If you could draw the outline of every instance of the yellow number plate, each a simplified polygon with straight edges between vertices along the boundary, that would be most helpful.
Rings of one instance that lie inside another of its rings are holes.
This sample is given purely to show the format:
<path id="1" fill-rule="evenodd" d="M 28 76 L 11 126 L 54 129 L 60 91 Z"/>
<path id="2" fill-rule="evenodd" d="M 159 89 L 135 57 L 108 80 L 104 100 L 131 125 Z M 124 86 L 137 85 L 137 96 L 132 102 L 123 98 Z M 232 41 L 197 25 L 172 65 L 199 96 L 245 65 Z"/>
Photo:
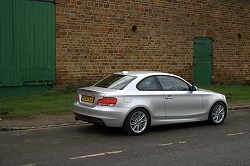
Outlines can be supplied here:
<path id="1" fill-rule="evenodd" d="M 86 102 L 93 103 L 94 101 L 94 97 L 88 96 L 82 96 L 82 102 Z"/>

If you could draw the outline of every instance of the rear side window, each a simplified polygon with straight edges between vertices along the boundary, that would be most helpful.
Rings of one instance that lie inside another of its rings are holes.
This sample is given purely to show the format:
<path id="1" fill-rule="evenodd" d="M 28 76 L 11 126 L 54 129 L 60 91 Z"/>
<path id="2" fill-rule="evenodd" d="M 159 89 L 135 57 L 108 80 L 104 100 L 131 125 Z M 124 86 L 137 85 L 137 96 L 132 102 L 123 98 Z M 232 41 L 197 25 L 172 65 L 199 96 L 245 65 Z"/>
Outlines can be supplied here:
<path id="1" fill-rule="evenodd" d="M 151 77 L 148 77 L 139 82 L 136 87 L 137 87 L 138 90 L 143 91 L 158 91 L 162 90 L 155 77 L 153 76 L 149 76 Z"/>
<path id="2" fill-rule="evenodd" d="M 112 75 L 111 75 L 105 78 L 99 82 L 94 85 L 96 87 L 106 88 L 122 90 L 123 89 L 132 81 L 137 77 L 130 76 L 128 75 L 124 75 L 114 74 Z"/>

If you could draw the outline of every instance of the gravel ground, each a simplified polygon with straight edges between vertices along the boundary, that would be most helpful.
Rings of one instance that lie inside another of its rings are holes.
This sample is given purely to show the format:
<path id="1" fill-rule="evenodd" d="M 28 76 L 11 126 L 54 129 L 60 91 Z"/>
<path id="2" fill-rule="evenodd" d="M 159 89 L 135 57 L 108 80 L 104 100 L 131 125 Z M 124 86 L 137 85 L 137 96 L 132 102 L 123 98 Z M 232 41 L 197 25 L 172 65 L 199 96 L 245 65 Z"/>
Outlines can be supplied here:
<path id="1" fill-rule="evenodd" d="M 0 130 L 4 131 L 11 130 L 17 130 L 34 129 L 39 128 L 56 127 L 61 126 L 78 125 L 86 123 L 82 121 L 76 121 L 74 117 L 74 116 L 73 112 L 72 114 L 53 114 L 51 115 L 47 114 L 37 115 L 30 117 L 23 117 L 12 119 L 4 119 L 0 120 Z"/>

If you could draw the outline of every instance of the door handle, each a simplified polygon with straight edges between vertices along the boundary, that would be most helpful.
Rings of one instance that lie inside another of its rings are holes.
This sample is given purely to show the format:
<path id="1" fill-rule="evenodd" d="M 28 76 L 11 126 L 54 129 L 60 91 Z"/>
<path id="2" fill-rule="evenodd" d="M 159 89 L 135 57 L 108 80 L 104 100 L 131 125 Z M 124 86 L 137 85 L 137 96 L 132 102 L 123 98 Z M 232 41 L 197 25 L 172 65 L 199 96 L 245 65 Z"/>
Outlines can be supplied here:
<path id="1" fill-rule="evenodd" d="M 173 99 L 172 96 L 168 95 L 170 96 L 166 96 L 165 99 Z"/>

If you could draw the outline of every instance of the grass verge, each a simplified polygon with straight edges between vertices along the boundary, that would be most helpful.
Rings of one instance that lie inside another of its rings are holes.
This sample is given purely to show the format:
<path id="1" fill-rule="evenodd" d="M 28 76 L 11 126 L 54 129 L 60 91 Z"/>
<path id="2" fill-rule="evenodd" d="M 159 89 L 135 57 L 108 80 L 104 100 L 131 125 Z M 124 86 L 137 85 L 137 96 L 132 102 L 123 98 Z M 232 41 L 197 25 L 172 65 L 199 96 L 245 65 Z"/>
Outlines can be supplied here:
<path id="1" fill-rule="evenodd" d="M 75 99 L 75 88 L 69 89 L 71 88 L 66 88 L 67 90 L 62 91 L 58 90 L 55 92 L 48 92 L 37 95 L 30 96 L 24 97 L 18 97 L 0 98 L 0 118 L 3 119 L 19 117 L 25 117 L 40 114 L 44 114 L 67 113 L 72 113 L 72 106 Z M 226 95 L 229 104 L 241 104 L 250 103 L 250 86 L 238 85 L 223 85 L 219 86 L 205 86 L 199 87 L 221 93 Z"/>
<path id="2" fill-rule="evenodd" d="M 34 115 L 39 114 L 47 114 L 64 113 L 71 112 L 73 103 L 75 100 L 75 92 L 67 93 L 60 93 L 46 92 L 46 93 L 24 97 L 1 98 L 0 99 L 0 118 L 2 119 L 18 117 L 25 117 Z"/>
<path id="3" fill-rule="evenodd" d="M 202 88 L 210 90 L 224 94 L 227 98 L 227 100 L 229 103 L 246 102 L 250 102 L 250 86 L 248 85 L 218 85 L 216 86 L 203 86 L 199 87 Z"/>

